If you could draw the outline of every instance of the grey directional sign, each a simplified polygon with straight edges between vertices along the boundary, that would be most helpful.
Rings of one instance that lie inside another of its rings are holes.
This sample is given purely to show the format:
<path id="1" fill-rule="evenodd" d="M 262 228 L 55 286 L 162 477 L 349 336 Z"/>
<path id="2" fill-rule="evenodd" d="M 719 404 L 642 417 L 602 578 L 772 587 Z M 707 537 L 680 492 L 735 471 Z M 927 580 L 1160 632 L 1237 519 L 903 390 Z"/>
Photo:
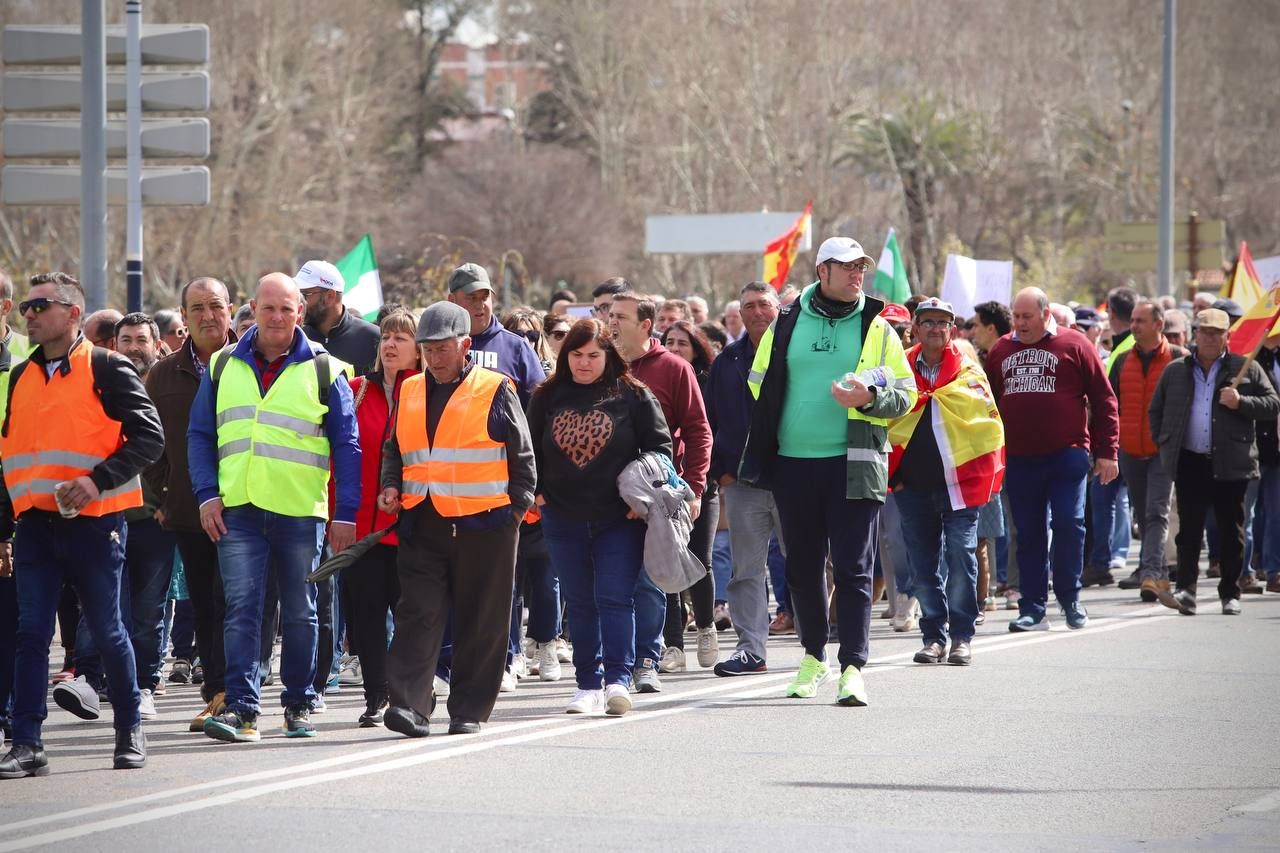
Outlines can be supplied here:
<path id="1" fill-rule="evenodd" d="M 3 107 L 7 112 L 24 111 L 54 112 L 79 110 L 81 106 L 81 80 L 79 74 L 56 72 L 4 73 L 3 86 Z M 187 72 L 147 72 L 142 75 L 142 110 L 147 111 L 201 111 L 209 109 L 209 74 L 203 71 Z M 107 111 L 125 111 L 125 74 L 107 74 Z"/>
<path id="2" fill-rule="evenodd" d="M 3 150 L 6 158 L 77 159 L 80 151 L 80 122 L 73 119 L 5 119 L 3 123 Z M 143 120 L 141 133 L 142 155 L 146 158 L 185 158 L 206 159 L 210 152 L 210 126 L 208 118 L 160 118 Z M 107 156 L 112 159 L 126 156 L 125 121 L 108 121 L 106 131 Z"/>
<path id="3" fill-rule="evenodd" d="M 75 166 L 5 166 L 0 174 L 0 202 L 12 205 L 79 205 L 81 200 L 80 169 Z M 142 203 L 147 206 L 187 206 L 208 204 L 210 197 L 210 170 L 205 166 L 182 167 L 142 167 Z M 127 202 L 126 185 L 126 169 L 113 167 L 106 170 L 107 197 L 109 205 L 124 206 Z"/>
<path id="4" fill-rule="evenodd" d="M 3 42 L 3 61 L 10 65 L 78 65 L 81 60 L 81 40 L 80 27 L 51 25 L 25 26 L 12 25 L 4 27 Z M 141 27 L 141 60 L 144 65 L 170 65 L 203 64 L 209 60 L 209 30 L 205 24 L 141 25 Z M 108 64 L 125 65 L 125 26 L 110 26 L 106 28 L 106 60 Z"/>

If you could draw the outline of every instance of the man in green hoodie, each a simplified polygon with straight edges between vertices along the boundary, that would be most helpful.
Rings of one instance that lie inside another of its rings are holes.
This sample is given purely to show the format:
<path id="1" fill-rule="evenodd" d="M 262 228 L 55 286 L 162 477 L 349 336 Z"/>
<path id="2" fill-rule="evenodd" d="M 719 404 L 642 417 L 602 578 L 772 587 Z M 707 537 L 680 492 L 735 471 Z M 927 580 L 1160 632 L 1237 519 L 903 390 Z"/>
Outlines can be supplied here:
<path id="1" fill-rule="evenodd" d="M 747 382 L 757 401 L 739 475 L 741 483 L 773 491 L 788 548 L 786 578 L 798 631 L 806 653 L 787 696 L 810 699 L 832 675 L 824 656 L 829 632 L 825 566 L 829 552 L 834 566 L 839 640 L 839 705 L 864 706 L 868 701 L 861 671 L 868 659 L 871 592 L 877 518 L 886 495 L 888 464 L 887 422 L 910 411 L 916 396 L 914 377 L 896 332 L 880 315 L 885 303 L 863 294 L 863 279 L 874 263 L 854 239 L 834 236 L 820 246 L 816 262 L 817 281 L 808 286 L 794 303 L 784 308 L 760 342 Z"/>

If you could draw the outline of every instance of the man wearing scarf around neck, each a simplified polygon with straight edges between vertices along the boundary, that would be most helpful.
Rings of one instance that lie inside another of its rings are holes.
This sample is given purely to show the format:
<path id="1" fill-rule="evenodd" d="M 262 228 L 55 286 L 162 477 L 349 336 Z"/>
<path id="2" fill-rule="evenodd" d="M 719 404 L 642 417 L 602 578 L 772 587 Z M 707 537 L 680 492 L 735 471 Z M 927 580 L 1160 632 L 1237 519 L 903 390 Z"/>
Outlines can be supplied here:
<path id="1" fill-rule="evenodd" d="M 963 356 L 951 340 L 955 312 L 951 305 L 933 296 L 916 305 L 911 338 L 919 342 L 905 353 L 915 377 L 919 397 L 910 412 L 892 423 L 889 434 L 891 442 L 890 479 L 901 518 L 915 594 L 922 608 L 923 647 L 914 657 L 916 663 L 970 664 L 970 646 L 978 613 L 976 549 L 979 511 L 1001 487 L 1004 465 L 1004 430 L 983 368 Z"/>
<path id="2" fill-rule="evenodd" d="M 915 381 L 896 332 L 880 315 L 885 303 L 863 294 L 863 278 L 873 263 L 856 241 L 840 236 L 824 241 L 816 256 L 817 281 L 808 286 L 794 303 L 784 308 L 760 342 L 747 381 L 757 401 L 739 473 L 741 483 L 773 491 L 788 549 L 786 575 L 799 635 L 806 653 L 787 696 L 811 699 L 832 674 L 824 656 L 829 630 L 825 565 L 829 551 L 834 566 L 840 666 L 837 703 L 848 706 L 865 706 L 868 701 L 861 670 L 868 658 L 876 522 L 886 494 L 888 471 L 888 423 L 910 411 L 915 399 Z"/>

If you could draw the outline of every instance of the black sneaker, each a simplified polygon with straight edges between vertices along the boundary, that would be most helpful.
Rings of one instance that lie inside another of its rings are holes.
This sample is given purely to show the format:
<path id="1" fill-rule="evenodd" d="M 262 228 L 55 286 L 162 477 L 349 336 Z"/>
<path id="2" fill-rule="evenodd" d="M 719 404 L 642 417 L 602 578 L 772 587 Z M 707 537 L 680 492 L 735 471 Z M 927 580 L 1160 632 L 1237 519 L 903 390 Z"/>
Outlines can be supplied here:
<path id="1" fill-rule="evenodd" d="M 192 669 L 191 684 L 200 685 L 204 683 L 204 668 L 202 664 L 195 664 Z"/>
<path id="2" fill-rule="evenodd" d="M 715 675 L 723 677 L 730 677 L 766 673 L 767 669 L 765 660 L 761 657 L 749 652 L 737 650 L 729 658 L 716 664 L 713 669 Z"/>
<path id="3" fill-rule="evenodd" d="M 1135 569 L 1130 575 L 1120 580 L 1117 585 L 1119 589 L 1126 590 L 1132 590 L 1141 588 L 1142 579 L 1140 575 L 1140 570 Z"/>
<path id="4" fill-rule="evenodd" d="M 223 713 L 208 717 L 203 723 L 203 732 L 211 738 L 228 742 L 256 742 L 261 739 L 256 725 L 257 715 L 247 712 L 242 713 L 227 709 Z"/>
<path id="5" fill-rule="evenodd" d="M 167 679 L 168 683 L 179 684 L 187 684 L 191 683 L 192 677 L 192 668 L 190 662 L 185 660 L 180 659 L 174 661 Z"/>
<path id="6" fill-rule="evenodd" d="M 316 730 L 310 721 L 310 709 L 304 705 L 285 708 L 283 729 L 286 737 L 312 737 L 316 736 Z"/>
<path id="7" fill-rule="evenodd" d="M 359 718 L 358 723 L 359 727 L 366 728 L 376 727 L 382 725 L 384 721 L 384 714 L 388 704 L 386 696 L 380 696 L 367 701 L 366 709 Z"/>

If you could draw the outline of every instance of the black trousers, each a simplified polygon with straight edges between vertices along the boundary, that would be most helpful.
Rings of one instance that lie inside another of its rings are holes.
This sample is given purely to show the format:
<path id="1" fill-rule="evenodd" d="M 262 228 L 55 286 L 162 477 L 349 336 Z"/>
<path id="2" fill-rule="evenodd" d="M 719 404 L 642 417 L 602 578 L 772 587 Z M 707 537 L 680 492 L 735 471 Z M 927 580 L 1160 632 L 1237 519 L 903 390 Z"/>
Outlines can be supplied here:
<path id="1" fill-rule="evenodd" d="M 450 609 L 453 613 L 453 655 L 448 708 L 451 719 L 487 722 L 499 693 L 507 652 L 518 526 L 514 517 L 497 529 L 471 530 L 439 516 L 427 501 L 404 513 L 397 559 L 400 596 L 395 616 L 395 632 L 386 663 L 391 705 L 409 707 L 427 717 L 433 708 L 433 680 Z"/>
<path id="2" fill-rule="evenodd" d="M 714 620 L 714 604 L 715 594 L 714 579 L 711 573 L 712 548 L 719 517 L 718 485 L 710 482 L 702 497 L 700 514 L 691 531 L 688 548 L 707 569 L 707 573 L 686 592 L 692 603 L 695 624 L 701 629 L 711 626 Z M 664 645 L 684 649 L 685 610 L 681 603 L 682 594 L 668 594 L 664 638 Z"/>
<path id="3" fill-rule="evenodd" d="M 387 639 L 386 616 L 388 608 L 395 612 L 400 595 L 400 587 L 397 568 L 397 547 L 379 543 L 360 559 L 343 572 L 342 584 L 349 607 L 347 614 L 350 638 L 350 648 L 359 654 L 366 701 L 373 702 L 387 696 Z"/>
<path id="4" fill-rule="evenodd" d="M 851 664 L 860 670 L 868 661 L 872 579 L 875 559 L 877 522 L 882 503 L 874 500 L 851 500 L 846 498 L 846 460 L 842 457 L 815 459 L 778 457 L 774 464 L 775 483 L 773 493 L 782 526 L 782 539 L 787 545 L 786 582 L 801 643 L 808 654 L 823 661 L 830 632 L 825 565 L 829 552 L 833 564 L 839 649 L 838 658 L 841 671 Z"/>
<path id="5" fill-rule="evenodd" d="M 203 531 L 189 531 L 175 530 L 178 550 L 182 559 L 193 613 L 197 649 L 204 671 L 201 693 L 206 702 L 225 689 L 224 619 L 225 613 L 225 602 L 216 546 Z"/>
<path id="6" fill-rule="evenodd" d="M 1212 457 L 1183 450 L 1180 455 L 1175 476 L 1179 529 L 1175 542 L 1178 565 L 1176 588 L 1195 590 L 1198 581 L 1202 534 L 1208 512 L 1213 511 L 1218 527 L 1220 568 L 1221 572 L 1218 588 L 1219 599 L 1238 599 L 1240 595 L 1238 584 L 1242 569 L 1244 544 L 1244 499 L 1248 484 L 1247 480 L 1220 481 L 1213 478 Z"/>

